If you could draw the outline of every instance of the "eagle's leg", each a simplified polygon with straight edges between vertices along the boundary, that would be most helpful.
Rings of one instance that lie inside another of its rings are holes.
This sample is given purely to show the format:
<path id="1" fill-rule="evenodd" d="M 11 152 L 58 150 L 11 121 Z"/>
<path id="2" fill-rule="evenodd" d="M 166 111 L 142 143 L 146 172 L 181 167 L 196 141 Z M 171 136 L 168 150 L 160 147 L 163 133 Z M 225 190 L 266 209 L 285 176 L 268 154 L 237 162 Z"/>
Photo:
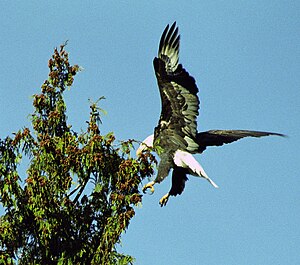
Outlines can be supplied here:
<path id="1" fill-rule="evenodd" d="M 160 200 L 159 203 L 161 207 L 165 206 L 167 203 L 170 196 L 170 194 L 169 193 L 165 194 Z"/>
<path id="2" fill-rule="evenodd" d="M 153 187 L 155 183 L 156 182 L 152 181 L 148 183 L 142 188 L 143 193 L 146 193 L 146 190 L 150 188 L 151 192 L 152 195 L 154 192 L 154 187 Z"/>

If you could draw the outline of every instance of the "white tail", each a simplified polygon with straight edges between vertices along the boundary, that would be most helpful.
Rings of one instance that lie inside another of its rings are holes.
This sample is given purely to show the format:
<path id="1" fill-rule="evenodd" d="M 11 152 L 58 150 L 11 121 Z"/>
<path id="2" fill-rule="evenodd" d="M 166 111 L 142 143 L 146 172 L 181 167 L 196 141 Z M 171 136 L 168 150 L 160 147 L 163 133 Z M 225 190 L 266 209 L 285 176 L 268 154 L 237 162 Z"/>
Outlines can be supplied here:
<path id="1" fill-rule="evenodd" d="M 210 182 L 210 184 L 216 188 L 218 188 L 218 185 L 211 180 L 206 173 L 202 167 L 196 159 L 189 153 L 184 151 L 178 150 L 175 153 L 174 158 L 174 162 L 177 166 L 189 169 L 193 175 L 199 176 L 204 178 Z"/>

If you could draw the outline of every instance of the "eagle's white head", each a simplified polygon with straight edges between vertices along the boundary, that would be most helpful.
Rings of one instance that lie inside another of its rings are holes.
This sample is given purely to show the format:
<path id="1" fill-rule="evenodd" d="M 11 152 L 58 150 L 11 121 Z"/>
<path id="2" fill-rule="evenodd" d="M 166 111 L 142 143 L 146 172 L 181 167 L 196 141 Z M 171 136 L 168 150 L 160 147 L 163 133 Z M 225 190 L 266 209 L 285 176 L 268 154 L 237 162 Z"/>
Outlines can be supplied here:
<path id="1" fill-rule="evenodd" d="M 142 152 L 143 151 L 147 148 L 152 148 L 153 146 L 154 134 L 153 134 L 149 136 L 140 144 L 140 145 L 136 152 L 136 155 L 139 156 L 140 156 L 140 155 Z"/>

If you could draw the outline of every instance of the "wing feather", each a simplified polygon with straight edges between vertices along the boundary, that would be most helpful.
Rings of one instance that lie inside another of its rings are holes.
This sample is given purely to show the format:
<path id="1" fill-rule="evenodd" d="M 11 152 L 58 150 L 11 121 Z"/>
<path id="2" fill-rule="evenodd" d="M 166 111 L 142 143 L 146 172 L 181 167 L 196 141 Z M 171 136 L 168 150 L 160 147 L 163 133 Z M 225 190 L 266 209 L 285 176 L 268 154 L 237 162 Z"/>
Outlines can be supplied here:
<path id="1" fill-rule="evenodd" d="M 171 27 L 167 26 L 162 35 L 159 46 L 158 58 L 154 58 L 154 67 L 160 92 L 162 104 L 162 110 L 158 126 L 155 129 L 154 145 L 158 145 L 163 148 L 167 146 L 175 151 L 179 148 L 189 151 L 195 151 L 198 147 L 195 138 L 197 131 L 197 119 L 200 102 L 197 95 L 198 91 L 195 80 L 182 66 L 181 64 L 178 64 L 179 58 L 180 35 L 178 33 L 178 27 L 176 27 L 176 22 L 174 22 Z M 172 137 L 174 138 L 167 141 L 168 137 Z M 170 135 L 171 130 L 173 133 Z M 169 145 L 173 142 L 172 146 Z"/>
<path id="2" fill-rule="evenodd" d="M 199 148 L 198 152 L 201 153 L 209 146 L 220 146 L 224 144 L 228 144 L 246 137 L 257 137 L 272 136 L 270 135 L 285 137 L 285 135 L 279 133 L 267 132 L 260 131 L 238 130 L 211 130 L 209 131 L 197 133 L 196 140 L 199 146 Z"/>

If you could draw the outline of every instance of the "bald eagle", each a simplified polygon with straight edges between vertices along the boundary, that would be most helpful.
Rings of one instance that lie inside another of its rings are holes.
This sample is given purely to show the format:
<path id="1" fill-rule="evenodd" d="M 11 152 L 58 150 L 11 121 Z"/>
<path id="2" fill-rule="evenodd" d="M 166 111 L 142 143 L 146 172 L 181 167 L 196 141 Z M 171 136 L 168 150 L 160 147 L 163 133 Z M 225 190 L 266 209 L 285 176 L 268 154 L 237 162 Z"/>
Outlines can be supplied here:
<path id="1" fill-rule="evenodd" d="M 143 187 L 143 193 L 149 188 L 154 193 L 154 184 L 162 182 L 173 168 L 171 190 L 159 200 L 161 207 L 166 205 L 170 196 L 180 195 L 183 191 L 187 180 L 187 174 L 201 177 L 207 180 L 213 187 L 219 188 L 208 176 L 202 167 L 193 156 L 193 154 L 201 153 L 209 146 L 220 146 L 224 144 L 233 142 L 245 137 L 259 137 L 271 135 L 283 136 L 282 134 L 269 132 L 242 130 L 213 130 L 202 132 L 197 132 L 197 119 L 199 108 L 198 90 L 195 80 L 183 67 L 179 62 L 179 50 L 180 36 L 178 33 L 178 28 L 175 21 L 170 28 L 168 24 L 161 37 L 159 45 L 158 56 L 154 58 L 153 63 L 161 98 L 162 109 L 159 121 L 152 134 L 143 141 L 137 151 L 137 155 L 140 155 L 145 148 L 152 146 L 160 158 L 157 173 L 155 180 L 150 182 Z"/>

